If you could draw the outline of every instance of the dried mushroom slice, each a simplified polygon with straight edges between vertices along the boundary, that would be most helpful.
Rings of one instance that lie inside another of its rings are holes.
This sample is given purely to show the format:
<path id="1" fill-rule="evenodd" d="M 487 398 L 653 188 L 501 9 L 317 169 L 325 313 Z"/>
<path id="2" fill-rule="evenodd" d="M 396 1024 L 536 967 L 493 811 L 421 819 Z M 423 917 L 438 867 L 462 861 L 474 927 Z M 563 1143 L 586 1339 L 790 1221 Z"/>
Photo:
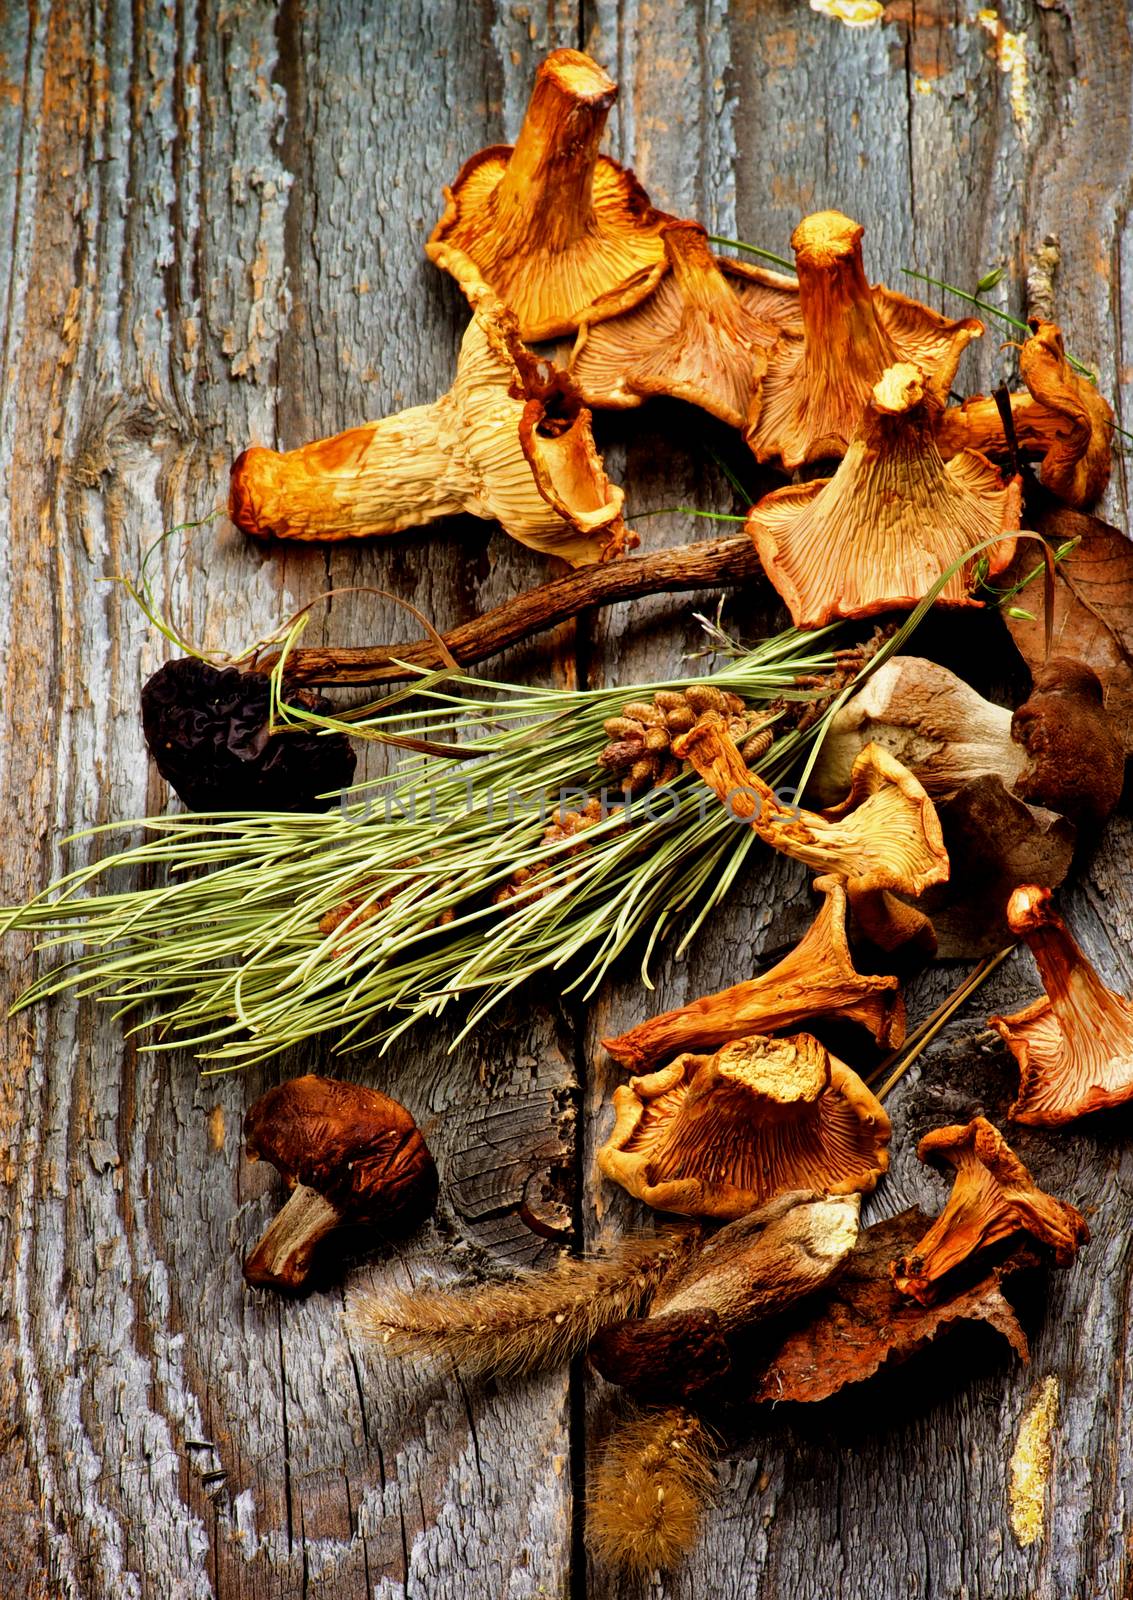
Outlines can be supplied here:
<path id="1" fill-rule="evenodd" d="M 1056 1128 L 1089 1113 L 1121 1105 L 1133 1099 L 1133 1003 L 1106 987 L 1052 906 L 1050 889 L 1031 885 L 1016 888 L 1008 903 L 1007 917 L 1012 932 L 1027 941 L 1047 993 L 1017 1014 L 989 1018 L 1021 1068 L 1019 1094 L 1008 1115 L 1017 1123 Z"/>
<path id="2" fill-rule="evenodd" d="M 765 311 L 774 297 L 765 285 L 725 272 L 708 247 L 706 230 L 695 222 L 673 221 L 661 229 L 668 271 L 654 292 L 635 309 L 610 319 L 601 300 L 585 316 L 568 366 L 585 402 L 596 407 L 623 408 L 638 406 L 650 396 L 667 395 L 699 406 L 735 427 L 742 427 L 757 404 L 769 354 L 780 333 Z"/>
<path id="3" fill-rule="evenodd" d="M 1043 1192 L 996 1128 L 981 1116 L 966 1125 L 945 1126 L 926 1135 L 917 1147 L 919 1160 L 950 1164 L 957 1174 L 945 1210 L 910 1254 L 892 1263 L 895 1286 L 922 1304 L 930 1304 L 940 1292 L 941 1280 L 975 1255 L 1019 1233 L 1026 1233 L 1052 1252 L 1055 1265 L 1067 1266 L 1090 1235 L 1084 1219 L 1075 1208 Z"/>
<path id="4" fill-rule="evenodd" d="M 674 744 L 674 751 L 691 765 L 735 817 L 745 819 L 768 845 L 822 873 L 843 876 L 852 895 L 887 889 L 916 897 L 931 884 L 946 881 L 950 868 L 935 807 L 915 777 L 877 745 L 866 746 L 852 768 L 850 793 L 841 804 L 819 813 L 784 804 L 767 784 L 745 766 L 720 717 L 710 712 Z"/>
<path id="5" fill-rule="evenodd" d="M 712 1056 L 684 1055 L 660 1070 L 614 1090 L 615 1128 L 597 1156 L 600 1171 L 638 1198 L 660 1210 L 701 1217 L 734 1218 L 744 1215 L 783 1192 L 806 1187 L 834 1195 L 871 1190 L 888 1165 L 889 1121 L 880 1104 L 857 1075 L 808 1034 L 775 1040 L 756 1035 L 726 1045 Z"/>
<path id="6" fill-rule="evenodd" d="M 772 355 L 763 387 L 761 410 L 744 436 L 760 462 L 779 457 L 788 471 L 810 461 L 841 455 L 848 447 L 873 388 L 888 367 L 908 361 L 930 368 L 945 355 L 958 332 L 965 331 L 965 343 L 984 329 L 975 319 L 950 321 L 910 298 L 866 281 L 861 252 L 862 225 L 835 211 L 806 216 L 793 233 L 803 331 L 801 337 L 784 339 Z"/>
<path id="7" fill-rule="evenodd" d="M 602 1040 L 604 1047 L 623 1065 L 638 1071 L 679 1051 L 711 1049 L 753 1033 L 766 1034 L 793 1027 L 817 1017 L 834 1017 L 854 1021 L 869 1029 L 884 1048 L 897 1048 L 905 1038 L 905 1013 L 896 976 L 865 975 L 856 971 L 846 935 L 846 892 L 842 880 L 832 876 L 816 880 L 815 886 L 824 897 L 822 908 L 802 940 L 782 961 L 761 975 L 646 1021 L 618 1037 Z"/>
<path id="8" fill-rule="evenodd" d="M 303 540 L 332 540 L 389 534 L 461 512 L 496 521 L 519 543 L 579 565 L 610 559 L 635 541 L 623 520 L 624 492 L 608 480 L 592 436 L 590 412 L 580 404 L 567 378 L 549 361 L 536 359 L 521 342 L 514 315 L 482 288 L 462 345 L 453 387 L 439 400 L 285 453 L 254 447 L 243 452 L 232 467 L 229 512 L 235 524 L 248 534 Z"/>
<path id="9" fill-rule="evenodd" d="M 959 351 L 971 335 L 961 329 L 950 358 L 930 376 L 910 362 L 890 366 L 874 386 L 844 459 L 833 477 L 785 487 L 767 495 L 748 513 L 747 526 L 768 576 L 784 600 L 797 628 L 818 628 L 840 618 L 856 618 L 918 603 L 931 586 L 967 551 L 989 539 L 999 539 L 984 552 L 992 577 L 1004 569 L 1014 552 L 1013 533 L 1020 527 L 1021 489 L 1017 478 L 1005 484 L 992 462 L 970 450 L 943 461 L 935 436 Z M 976 556 L 954 573 L 937 599 L 939 604 L 975 605 L 968 595 Z"/>
<path id="10" fill-rule="evenodd" d="M 632 174 L 597 150 L 618 87 L 588 56 L 571 49 L 554 50 L 540 65 L 525 119 L 515 146 L 492 146 L 467 161 L 451 188 L 445 187 L 446 209 L 425 247 L 430 259 L 455 277 L 467 294 L 485 280 L 517 314 L 522 338 L 539 341 L 573 332 L 586 308 L 602 297 L 610 317 L 640 302 L 652 291 L 665 269 L 658 229 L 662 219 Z"/>
<path id="11" fill-rule="evenodd" d="M 1031 332 L 1020 348 L 1020 371 L 1028 392 L 1010 395 L 1011 414 L 1018 445 L 1023 454 L 1042 457 L 1038 475 L 1045 487 L 1074 508 L 1094 506 L 1106 489 L 1111 472 L 1114 419 L 1112 408 L 1089 379 L 1074 371 L 1066 357 L 1059 326 L 1035 319 L 1030 324 Z M 961 450 L 975 450 L 994 455 L 1003 453 L 1008 445 L 995 397 L 978 395 L 945 412 L 939 435 L 940 452 L 947 458 Z"/>

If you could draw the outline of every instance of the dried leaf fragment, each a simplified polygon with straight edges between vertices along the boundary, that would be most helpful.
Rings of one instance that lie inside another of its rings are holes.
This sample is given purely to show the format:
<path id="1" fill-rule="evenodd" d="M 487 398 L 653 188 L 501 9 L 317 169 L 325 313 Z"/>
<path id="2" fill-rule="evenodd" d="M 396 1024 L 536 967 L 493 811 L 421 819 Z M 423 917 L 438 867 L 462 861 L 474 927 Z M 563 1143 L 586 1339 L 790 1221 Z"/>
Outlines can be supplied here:
<path id="1" fill-rule="evenodd" d="M 897 1292 L 889 1270 L 892 1259 L 911 1250 L 930 1222 L 917 1207 L 865 1229 L 836 1281 L 806 1306 L 806 1316 L 759 1365 L 752 1395 L 756 1401 L 821 1402 L 848 1385 L 870 1379 L 881 1367 L 905 1360 L 960 1321 L 984 1322 L 1003 1335 L 1023 1361 L 1028 1358 L 1027 1339 L 1000 1287 L 1003 1278 L 1018 1267 L 1033 1265 L 1035 1258 L 1025 1251 L 1015 1253 L 978 1281 L 926 1307 Z"/>

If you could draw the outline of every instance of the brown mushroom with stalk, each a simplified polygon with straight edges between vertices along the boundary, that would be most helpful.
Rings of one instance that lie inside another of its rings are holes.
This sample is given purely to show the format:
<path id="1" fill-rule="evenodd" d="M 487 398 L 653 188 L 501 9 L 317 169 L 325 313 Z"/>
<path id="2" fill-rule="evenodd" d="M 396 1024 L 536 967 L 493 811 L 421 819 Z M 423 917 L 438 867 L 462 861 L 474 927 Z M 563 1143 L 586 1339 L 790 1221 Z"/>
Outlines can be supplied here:
<path id="1" fill-rule="evenodd" d="M 248 1160 L 265 1159 L 282 1175 L 292 1193 L 244 1262 L 243 1275 L 252 1286 L 296 1292 L 304 1289 L 320 1242 L 335 1229 L 348 1225 L 403 1230 L 423 1219 L 434 1206 L 438 1188 L 437 1170 L 414 1120 L 403 1106 L 378 1092 L 346 1082 L 308 1074 L 271 1089 L 248 1110 L 243 1126 Z"/>
<path id="2" fill-rule="evenodd" d="M 709 248 L 705 229 L 693 221 L 670 221 L 661 230 L 668 271 L 654 292 L 636 308 L 611 319 L 602 300 L 585 313 L 569 363 L 570 374 L 589 406 L 620 409 L 638 406 L 651 397 L 665 395 L 694 404 L 736 428 L 742 427 L 758 409 L 764 373 L 784 322 L 793 320 L 795 298 L 791 281 L 757 268 L 716 258 Z"/>
<path id="3" fill-rule="evenodd" d="M 1088 378 L 1074 371 L 1066 357 L 1059 326 L 1032 318 L 1029 336 L 1020 347 L 1019 366 L 1027 392 L 1010 394 L 1010 409 L 1019 452 L 1042 457 L 1038 474 L 1045 488 L 1069 505 L 1080 508 L 1095 505 L 1107 487 L 1112 467 L 1114 417 L 1112 408 Z M 945 412 L 937 441 L 945 459 L 962 450 L 975 450 L 998 456 L 1009 447 L 998 406 L 993 396 L 976 396 Z"/>
<path id="4" fill-rule="evenodd" d="M 825 1284 L 849 1257 L 858 1239 L 860 1200 L 858 1193 L 834 1195 L 805 1190 L 784 1193 L 715 1232 L 662 1287 L 651 1303 L 647 1316 L 606 1327 L 590 1347 L 591 1360 L 602 1376 L 646 1401 L 688 1400 L 726 1379 L 731 1370 L 730 1337 L 765 1318 L 776 1315 Z"/>
<path id="5" fill-rule="evenodd" d="M 1007 1114 L 1021 1124 L 1056 1128 L 1091 1113 L 1133 1101 L 1133 1002 L 1106 987 L 1053 907 L 1049 888 L 1031 885 L 1016 889 L 1008 903 L 1008 921 L 1014 935 L 1025 940 L 1037 964 L 1046 994 L 1015 1014 L 991 1017 L 990 1024 L 1001 1036 L 1020 1066 L 1018 1097 Z"/>
<path id="6" fill-rule="evenodd" d="M 745 822 L 773 848 L 821 873 L 844 877 L 850 898 L 890 890 L 916 897 L 931 884 L 947 881 L 949 867 L 938 818 L 931 801 L 915 777 L 877 745 L 868 745 L 854 761 L 849 794 L 840 804 L 815 813 L 781 801 L 770 786 L 747 768 L 720 715 L 708 713 L 674 743 L 675 754 L 688 761 L 736 819 Z"/>
<path id="7" fill-rule="evenodd" d="M 1012 711 L 986 700 L 958 676 L 933 661 L 899 654 L 886 661 L 829 720 L 807 788 L 807 799 L 818 805 L 835 803 L 848 789 L 854 764 L 866 745 L 876 743 L 911 772 L 934 802 L 949 798 L 971 780 L 989 773 L 999 775 L 1010 790 L 1028 763 L 1025 750 L 1012 736 Z"/>
<path id="8" fill-rule="evenodd" d="M 959 354 L 972 335 L 960 327 L 936 369 L 904 362 L 889 366 L 872 388 L 844 457 L 833 477 L 773 490 L 749 511 L 746 525 L 768 577 L 785 602 L 797 628 L 819 628 L 840 618 L 866 617 L 892 608 L 914 606 L 969 550 L 982 545 L 989 576 L 996 576 L 1010 562 L 1020 521 L 1021 489 L 1018 477 L 1006 483 L 993 463 L 975 451 L 963 451 L 945 462 L 935 440 Z M 938 605 L 979 605 L 968 595 L 979 551 L 954 571 L 938 596 Z"/>
<path id="9" fill-rule="evenodd" d="M 431 260 L 455 277 L 467 294 L 485 280 L 516 313 L 523 338 L 538 341 L 573 332 L 587 308 L 602 298 L 609 317 L 640 302 L 652 291 L 666 268 L 658 229 L 663 220 L 631 173 L 598 151 L 617 86 L 590 57 L 569 48 L 552 52 L 539 66 L 525 119 L 514 147 L 493 145 L 470 158 L 445 194 L 446 207 L 425 248 Z"/>
<path id="10" fill-rule="evenodd" d="M 883 373 L 894 364 L 911 362 L 930 370 L 947 354 L 958 334 L 964 335 L 960 348 L 984 329 L 974 318 L 951 322 L 916 301 L 866 280 L 862 258 L 862 225 L 835 211 L 806 216 L 791 235 L 798 277 L 799 306 L 804 330 L 801 337 L 784 339 L 773 353 L 763 385 L 761 409 L 744 436 L 760 462 L 779 457 L 788 471 L 808 462 L 844 454 L 853 438 L 863 410 Z"/>
<path id="11" fill-rule="evenodd" d="M 1053 656 L 1034 672 L 1031 694 L 1012 716 L 1012 736 L 1027 754 L 1028 764 L 1015 785 L 1022 799 L 1044 805 L 1068 817 L 1080 829 L 1092 835 L 1100 829 L 1121 799 L 1125 770 L 1125 746 L 1119 730 L 1106 708 L 1102 683 L 1090 665 L 1069 657 Z"/>
<path id="12" fill-rule="evenodd" d="M 596 1157 L 600 1172 L 655 1209 L 699 1217 L 734 1218 L 746 1214 L 784 1191 L 807 1188 L 838 1194 L 870 1191 L 887 1168 L 890 1122 L 880 1104 L 858 1076 L 808 1034 L 779 1039 L 753 1036 L 725 1045 L 712 1056 L 684 1054 L 664 1068 L 614 1089 L 615 1127 Z"/>
<path id="13" fill-rule="evenodd" d="M 772 1034 L 822 1016 L 852 1021 L 866 1027 L 885 1049 L 898 1048 L 905 1035 L 905 1013 L 896 976 L 861 974 L 856 970 L 846 934 L 846 894 L 843 880 L 829 875 L 816 880 L 815 887 L 825 898 L 818 915 L 798 945 L 764 974 L 655 1017 L 616 1037 L 601 1041 L 619 1063 L 637 1072 L 680 1051 L 712 1049 L 754 1033 Z"/>
<path id="14" fill-rule="evenodd" d="M 968 1124 L 943 1127 L 923 1136 L 916 1151 L 921 1161 L 952 1165 L 955 1170 L 954 1186 L 944 1211 L 910 1254 L 893 1263 L 895 1287 L 924 1305 L 935 1299 L 948 1275 L 977 1255 L 1023 1232 L 1050 1251 L 1056 1265 L 1067 1266 L 1090 1236 L 1085 1220 L 1075 1208 L 1038 1189 L 1032 1176 L 995 1127 L 985 1119 L 977 1116 Z"/>
<path id="15" fill-rule="evenodd" d="M 536 358 L 521 342 L 514 314 L 482 286 L 462 345 L 453 387 L 439 400 L 284 453 L 254 446 L 243 452 L 232 467 L 229 513 L 236 526 L 254 536 L 304 540 L 334 540 L 391 534 L 461 512 L 496 521 L 519 543 L 578 565 L 609 559 L 636 541 L 623 520 L 624 492 L 610 483 L 592 437 L 590 414 L 553 362 Z"/>

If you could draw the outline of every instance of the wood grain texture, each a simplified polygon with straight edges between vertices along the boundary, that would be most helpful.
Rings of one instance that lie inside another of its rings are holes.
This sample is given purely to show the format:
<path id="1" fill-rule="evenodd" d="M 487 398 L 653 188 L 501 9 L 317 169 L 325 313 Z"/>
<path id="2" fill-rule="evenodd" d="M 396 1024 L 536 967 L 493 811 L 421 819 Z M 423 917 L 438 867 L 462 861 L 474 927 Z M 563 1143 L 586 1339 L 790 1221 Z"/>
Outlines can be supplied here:
<path id="1" fill-rule="evenodd" d="M 790 0 L 551 0 L 539 6 L 428 0 L 370 7 L 344 0 L 27 3 L 0 9 L 0 601 L 3 900 L 22 896 L 100 845 L 61 842 L 71 829 L 163 807 L 165 791 L 145 766 L 136 705 L 161 646 L 114 584 L 163 528 L 204 517 L 222 500 L 229 460 L 253 440 L 286 448 L 446 389 L 466 311 L 420 249 L 447 181 L 470 151 L 516 132 L 534 65 L 549 47 L 582 44 L 622 82 L 609 142 L 664 206 L 781 252 L 802 210 L 836 205 L 864 221 L 869 275 L 907 289 L 906 265 L 970 286 L 992 264 L 1008 268 L 992 299 L 1018 313 L 1027 256 L 1048 232 L 1062 241 L 1057 300 L 1071 346 L 1119 403 L 1128 400 L 1133 58 L 1126 8 L 1074 0 L 1010 0 L 997 37 L 957 0 L 893 0 L 879 26 L 853 31 Z M 1133 1168 L 1127 1117 L 1017 1145 L 1041 1181 L 1088 1212 L 1094 1242 L 1026 1308 L 1035 1359 L 1022 1370 L 992 1344 L 948 1345 L 859 1401 L 760 1419 L 722 1469 L 722 1492 L 689 1567 L 629 1586 L 583 1560 L 576 1493 L 618 1399 L 582 1372 L 482 1388 L 422 1377 L 351 1345 L 340 1325 L 341 1283 L 293 1305 L 245 1289 L 237 1262 L 280 1199 L 270 1170 L 241 1161 L 243 1108 L 277 1077 L 318 1067 L 375 1082 L 411 1106 L 437 1155 L 445 1197 L 434 1226 L 350 1271 L 405 1282 L 539 1264 L 573 1226 L 598 1243 L 641 1218 L 592 1172 L 613 1074 L 596 1039 L 738 977 L 802 932 L 811 911 L 804 873 L 761 856 L 684 961 L 658 960 L 652 994 L 627 969 L 587 1010 L 545 992 L 525 998 L 450 1057 L 447 1028 L 422 1029 L 383 1060 L 299 1050 L 269 1069 L 203 1079 L 187 1057 L 139 1054 L 104 1008 L 57 1003 L 6 1024 L 1 1070 L 0 1594 L 134 1599 L 572 1595 L 830 1600 L 835 1596 L 1115 1597 L 1130 1592 L 1129 1215 Z M 374 584 L 408 596 L 445 629 L 554 574 L 545 562 L 471 519 L 362 550 L 251 547 L 221 519 L 161 549 L 159 595 L 185 628 L 210 647 L 246 644 L 326 588 Z M 894 1164 L 874 1211 L 938 1205 L 943 1186 L 911 1156 L 914 1139 L 933 1123 L 1006 1110 L 1013 1077 L 979 1020 L 1036 992 L 1030 958 L 1018 954 L 894 1096 Z M 719 455 L 755 490 L 761 481 L 728 430 L 675 404 L 598 423 L 634 522 L 652 547 L 704 536 L 702 521 L 644 513 L 676 504 L 732 509 Z M 664 671 L 697 637 L 688 601 L 653 595 L 512 649 L 493 670 L 547 682 L 629 682 Z M 1120 815 L 1068 903 L 1073 926 L 1109 981 L 1133 991 L 1133 829 Z M 1010 1535 L 1004 1484 L 1018 1422 L 1048 1371 L 1062 1392 L 1046 1538 L 1024 1553 Z M 369 594 L 340 592 L 320 606 L 310 644 L 415 638 L 413 619 Z M 1014 360 L 991 325 L 966 378 L 984 388 Z M 756 633 L 774 614 L 758 586 L 732 609 L 734 626 Z M 12 940 L 4 968 L 14 990 L 32 970 L 29 951 Z M 1021 39 L 1027 78 L 1004 71 L 1002 28 Z M 947 972 L 912 987 L 914 1019 L 939 998 Z M 1119 468 L 1106 511 L 1127 525 L 1126 480 Z"/>

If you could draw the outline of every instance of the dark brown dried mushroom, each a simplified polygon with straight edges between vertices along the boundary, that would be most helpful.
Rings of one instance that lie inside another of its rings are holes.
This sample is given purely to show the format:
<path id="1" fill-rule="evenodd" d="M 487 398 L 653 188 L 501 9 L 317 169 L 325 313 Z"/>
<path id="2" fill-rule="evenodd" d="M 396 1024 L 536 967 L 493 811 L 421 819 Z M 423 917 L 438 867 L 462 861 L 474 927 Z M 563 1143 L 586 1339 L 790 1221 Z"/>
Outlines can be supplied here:
<path id="1" fill-rule="evenodd" d="M 248 1159 L 266 1159 L 288 1183 L 292 1194 L 244 1262 L 244 1278 L 256 1287 L 296 1291 L 305 1286 L 319 1241 L 341 1225 L 381 1226 L 400 1230 L 421 1220 L 434 1206 L 438 1187 L 436 1167 L 411 1115 L 400 1104 L 372 1089 L 341 1081 L 308 1074 L 271 1089 L 248 1110 L 243 1126 Z"/>

